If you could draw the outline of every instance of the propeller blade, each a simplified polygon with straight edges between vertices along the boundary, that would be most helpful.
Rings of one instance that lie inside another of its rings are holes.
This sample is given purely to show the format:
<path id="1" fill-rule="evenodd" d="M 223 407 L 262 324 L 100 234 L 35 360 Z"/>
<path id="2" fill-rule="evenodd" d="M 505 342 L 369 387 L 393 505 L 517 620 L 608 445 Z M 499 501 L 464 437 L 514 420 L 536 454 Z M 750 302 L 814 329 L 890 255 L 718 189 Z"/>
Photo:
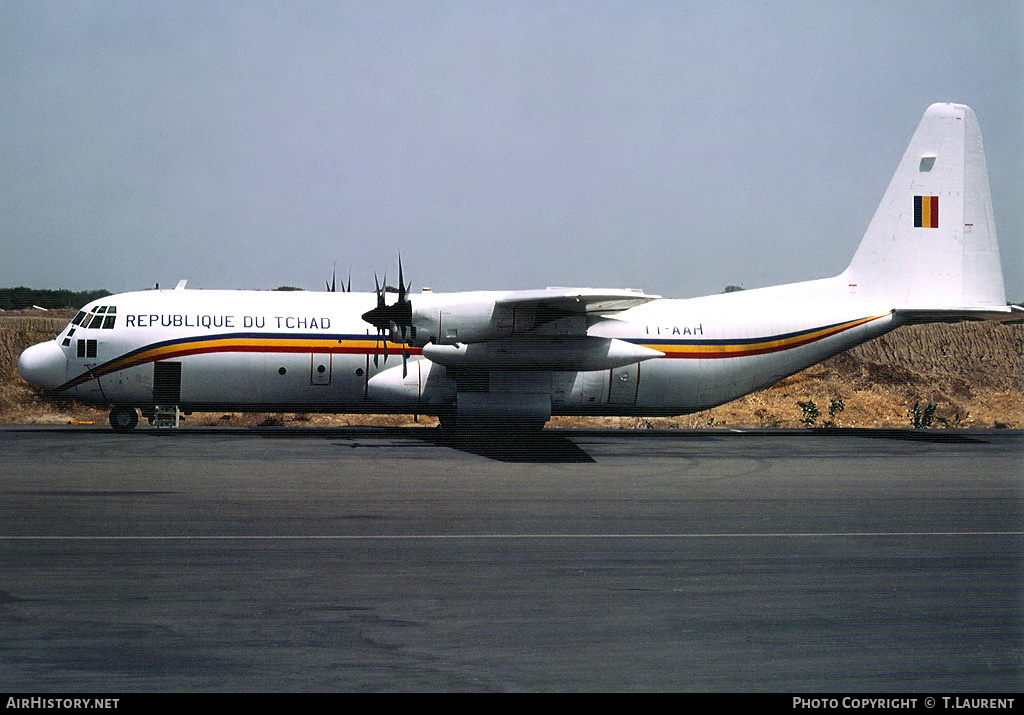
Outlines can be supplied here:
<path id="1" fill-rule="evenodd" d="M 406 295 L 405 286 L 403 276 L 401 257 L 399 252 L 398 260 L 399 276 L 398 278 L 399 282 L 399 290 L 398 303 L 404 303 Z"/>
<path id="2" fill-rule="evenodd" d="M 399 253 L 398 260 L 398 277 L 397 300 L 388 305 L 386 293 L 389 290 L 385 271 L 383 281 L 374 272 L 376 307 L 362 314 L 362 319 L 377 328 L 374 355 L 374 365 L 379 366 L 380 342 L 384 341 L 384 364 L 390 355 L 389 343 L 402 342 L 403 378 L 408 374 L 407 362 L 410 355 L 408 347 L 411 335 L 415 340 L 416 329 L 413 323 L 413 312 L 410 298 L 411 282 L 406 284 L 404 276 L 404 266 Z M 349 289 L 350 291 L 351 270 L 349 276 Z"/>

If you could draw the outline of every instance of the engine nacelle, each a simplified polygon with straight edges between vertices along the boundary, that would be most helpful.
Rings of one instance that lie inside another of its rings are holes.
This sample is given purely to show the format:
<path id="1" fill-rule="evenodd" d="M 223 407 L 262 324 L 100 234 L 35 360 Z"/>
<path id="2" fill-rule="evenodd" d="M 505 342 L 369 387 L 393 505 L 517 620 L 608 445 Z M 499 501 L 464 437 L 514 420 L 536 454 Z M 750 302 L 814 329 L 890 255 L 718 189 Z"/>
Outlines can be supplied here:
<path id="1" fill-rule="evenodd" d="M 410 343 L 420 348 L 427 344 L 450 345 L 479 342 L 512 335 L 515 328 L 513 310 L 496 307 L 495 300 L 501 294 L 492 292 L 467 292 L 451 294 L 439 294 L 423 293 L 411 297 L 412 311 L 412 324 L 415 328 L 415 339 Z"/>
<path id="2" fill-rule="evenodd" d="M 454 400 L 456 392 L 456 382 L 448 376 L 445 368 L 425 360 L 413 360 L 408 362 L 404 376 L 402 364 L 384 370 L 371 377 L 367 383 L 367 396 L 370 400 L 389 405 L 399 405 L 408 409 L 449 404 Z"/>
<path id="3" fill-rule="evenodd" d="M 664 355 L 659 351 L 617 339 L 582 336 L 524 337 L 498 339 L 475 344 L 445 345 L 429 344 L 423 347 L 423 355 L 431 361 L 452 368 L 463 368 L 483 370 L 556 371 L 587 371 L 613 369 Z"/>

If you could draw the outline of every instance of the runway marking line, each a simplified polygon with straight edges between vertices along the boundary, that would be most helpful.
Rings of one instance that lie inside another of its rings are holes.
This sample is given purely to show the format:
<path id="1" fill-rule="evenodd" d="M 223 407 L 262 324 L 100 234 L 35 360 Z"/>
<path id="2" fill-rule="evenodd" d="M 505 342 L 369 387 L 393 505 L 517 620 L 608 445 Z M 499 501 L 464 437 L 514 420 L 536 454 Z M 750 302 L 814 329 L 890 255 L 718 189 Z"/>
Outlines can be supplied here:
<path id="1" fill-rule="evenodd" d="M 0 535 L 0 540 L 101 541 L 168 541 L 211 540 L 234 541 L 289 540 L 293 541 L 306 540 L 369 540 L 388 541 L 411 540 L 473 540 L 496 539 L 714 539 L 737 538 L 864 538 L 1010 536 L 1024 536 L 1024 531 L 965 531 L 961 532 L 808 532 L 786 533 L 680 533 L 590 534 L 462 534 L 440 535 L 419 534 L 403 535 L 61 535 Z"/>

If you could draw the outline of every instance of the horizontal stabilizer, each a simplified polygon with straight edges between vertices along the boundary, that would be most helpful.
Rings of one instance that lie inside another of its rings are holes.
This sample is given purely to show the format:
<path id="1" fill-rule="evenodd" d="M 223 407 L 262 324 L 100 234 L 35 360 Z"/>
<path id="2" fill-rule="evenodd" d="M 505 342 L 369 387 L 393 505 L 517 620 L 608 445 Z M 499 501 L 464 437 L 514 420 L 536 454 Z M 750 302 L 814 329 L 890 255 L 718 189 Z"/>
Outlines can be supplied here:
<path id="1" fill-rule="evenodd" d="M 952 323 L 964 321 L 992 321 L 1004 323 L 1011 323 L 1024 322 L 1024 309 L 1020 306 L 1007 306 L 1003 308 L 987 306 L 983 307 L 969 307 L 936 309 L 920 308 L 900 308 L 893 311 L 894 315 L 907 324 L 940 322 L 941 323 Z"/>

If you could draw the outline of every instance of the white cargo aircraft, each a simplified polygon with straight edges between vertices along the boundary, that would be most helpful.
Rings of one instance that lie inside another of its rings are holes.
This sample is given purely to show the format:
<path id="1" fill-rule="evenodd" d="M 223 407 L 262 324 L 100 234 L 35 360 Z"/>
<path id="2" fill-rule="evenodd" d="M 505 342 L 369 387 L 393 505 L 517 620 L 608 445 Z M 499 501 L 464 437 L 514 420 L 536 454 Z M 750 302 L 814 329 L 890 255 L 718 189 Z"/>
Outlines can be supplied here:
<path id="1" fill-rule="evenodd" d="M 28 348 L 20 357 L 19 372 L 25 380 L 51 394 L 111 405 L 110 422 L 117 431 L 136 427 L 139 408 L 147 418 L 179 411 L 283 411 L 432 414 L 457 428 L 540 428 L 553 415 L 678 415 L 707 409 L 765 387 L 837 353 L 913 322 L 1022 319 L 1021 311 L 1006 304 L 982 141 L 975 113 L 964 105 L 936 104 L 928 108 L 849 267 L 837 277 L 690 299 L 664 299 L 634 291 L 566 288 L 500 292 L 410 293 L 399 263 L 398 291 L 261 292 L 156 290 L 115 295 L 89 303 L 54 340 Z"/>

